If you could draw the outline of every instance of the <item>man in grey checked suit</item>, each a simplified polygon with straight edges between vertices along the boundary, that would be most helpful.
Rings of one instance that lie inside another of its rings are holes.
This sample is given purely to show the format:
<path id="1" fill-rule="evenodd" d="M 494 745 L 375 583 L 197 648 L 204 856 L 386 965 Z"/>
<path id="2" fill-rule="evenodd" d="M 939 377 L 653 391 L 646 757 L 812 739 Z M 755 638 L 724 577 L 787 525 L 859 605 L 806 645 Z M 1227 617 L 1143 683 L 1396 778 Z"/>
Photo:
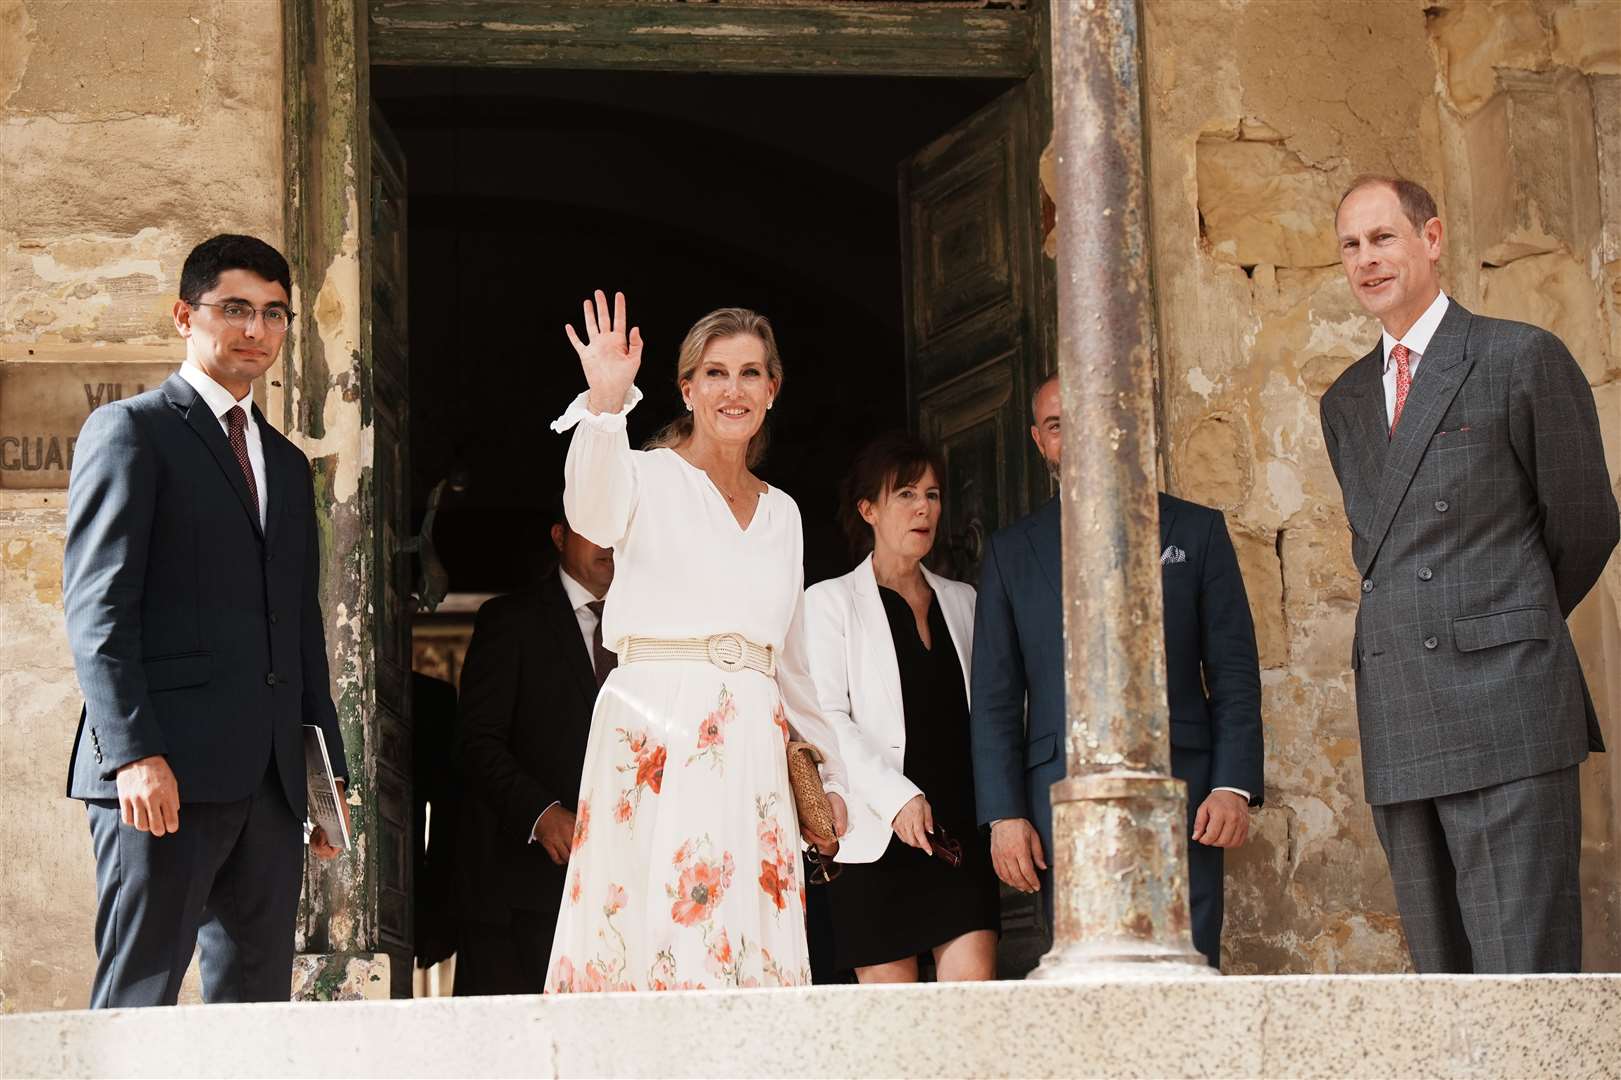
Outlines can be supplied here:
<path id="1" fill-rule="evenodd" d="M 1381 342 L 1337 379 L 1320 403 L 1325 442 L 1343 494 L 1362 591 L 1353 649 L 1366 793 L 1389 862 L 1410 951 L 1419 972 L 1579 971 L 1581 954 L 1579 762 L 1604 745 L 1565 619 L 1597 580 L 1621 530 L 1604 458 L 1593 395 L 1579 366 L 1558 338 L 1533 326 L 1473 315 L 1441 292 L 1436 270 L 1444 232 L 1431 195 L 1410 181 L 1366 176 L 1353 183 L 1335 217 L 1343 264 L 1354 295 L 1385 327 Z"/>

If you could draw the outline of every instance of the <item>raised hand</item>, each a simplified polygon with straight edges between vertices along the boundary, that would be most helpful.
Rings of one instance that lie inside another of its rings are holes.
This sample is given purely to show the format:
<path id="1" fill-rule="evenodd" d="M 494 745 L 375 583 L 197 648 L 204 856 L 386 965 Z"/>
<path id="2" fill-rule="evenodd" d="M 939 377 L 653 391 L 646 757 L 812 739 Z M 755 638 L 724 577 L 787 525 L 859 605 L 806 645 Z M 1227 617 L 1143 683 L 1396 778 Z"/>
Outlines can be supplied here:
<path id="1" fill-rule="evenodd" d="M 594 302 L 588 298 L 583 302 L 586 340 L 583 344 L 571 325 L 565 325 L 566 334 L 579 356 L 589 388 L 587 405 L 592 413 L 619 412 L 639 370 L 643 342 L 637 327 L 631 327 L 627 335 L 626 300 L 623 293 L 616 293 L 611 316 L 604 291 L 596 290 Z"/>

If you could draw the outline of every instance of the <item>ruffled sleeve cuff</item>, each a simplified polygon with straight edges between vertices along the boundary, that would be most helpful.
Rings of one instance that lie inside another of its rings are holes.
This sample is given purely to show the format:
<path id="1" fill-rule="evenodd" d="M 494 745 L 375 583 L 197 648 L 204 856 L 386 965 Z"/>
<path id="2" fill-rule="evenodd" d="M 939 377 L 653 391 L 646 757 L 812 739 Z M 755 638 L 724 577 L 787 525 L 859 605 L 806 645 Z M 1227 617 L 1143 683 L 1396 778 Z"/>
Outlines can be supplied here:
<path id="1" fill-rule="evenodd" d="M 625 430 L 628 413 L 639 403 L 643 395 L 639 388 L 633 384 L 628 393 L 620 410 L 613 413 L 592 413 L 587 405 L 588 391 L 580 393 L 560 416 L 550 424 L 551 430 L 557 433 L 564 433 L 583 422 L 599 430 L 606 431 Z"/>

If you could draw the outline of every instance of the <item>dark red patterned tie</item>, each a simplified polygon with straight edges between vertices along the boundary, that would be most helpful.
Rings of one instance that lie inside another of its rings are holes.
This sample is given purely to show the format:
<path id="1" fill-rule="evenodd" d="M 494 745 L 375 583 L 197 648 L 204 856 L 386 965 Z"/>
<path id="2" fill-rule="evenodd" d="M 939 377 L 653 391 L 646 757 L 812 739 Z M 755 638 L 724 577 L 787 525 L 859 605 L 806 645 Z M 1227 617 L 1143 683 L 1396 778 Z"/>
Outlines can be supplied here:
<path id="1" fill-rule="evenodd" d="M 226 414 L 229 442 L 237 461 L 243 472 L 253 505 L 255 520 L 260 519 L 259 500 L 256 481 L 251 465 L 245 438 L 246 415 L 241 406 L 233 406 Z"/>
<path id="2" fill-rule="evenodd" d="M 597 620 L 593 633 L 592 650 L 594 672 L 599 689 L 617 664 L 617 654 L 605 648 L 602 630 L 602 616 L 605 602 L 600 600 L 588 602 L 586 606 L 595 615 Z"/>
<path id="3" fill-rule="evenodd" d="M 1390 431 L 1391 437 L 1401 417 L 1402 411 L 1410 389 L 1412 379 L 1410 371 L 1410 351 L 1405 345 L 1397 344 L 1391 349 L 1390 358 L 1396 365 L 1395 394 Z"/>

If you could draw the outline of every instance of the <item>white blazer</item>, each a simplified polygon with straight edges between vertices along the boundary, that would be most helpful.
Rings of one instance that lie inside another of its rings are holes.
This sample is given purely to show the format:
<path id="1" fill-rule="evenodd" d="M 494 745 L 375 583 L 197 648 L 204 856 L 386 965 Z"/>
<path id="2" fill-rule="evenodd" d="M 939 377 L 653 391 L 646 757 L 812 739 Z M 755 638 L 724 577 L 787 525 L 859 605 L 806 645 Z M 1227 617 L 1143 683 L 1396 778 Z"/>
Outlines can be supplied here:
<path id="1" fill-rule="evenodd" d="M 893 835 L 892 822 L 897 812 L 921 790 L 903 775 L 905 728 L 900 679 L 892 635 L 869 556 L 849 574 L 816 584 L 806 591 L 804 613 L 811 671 L 824 717 L 834 726 L 849 778 L 849 827 L 837 857 L 840 862 L 863 863 L 880 859 Z M 969 689 L 975 593 L 970 585 L 937 576 L 924 568 L 924 576 L 937 597 L 963 673 L 965 696 Z"/>

